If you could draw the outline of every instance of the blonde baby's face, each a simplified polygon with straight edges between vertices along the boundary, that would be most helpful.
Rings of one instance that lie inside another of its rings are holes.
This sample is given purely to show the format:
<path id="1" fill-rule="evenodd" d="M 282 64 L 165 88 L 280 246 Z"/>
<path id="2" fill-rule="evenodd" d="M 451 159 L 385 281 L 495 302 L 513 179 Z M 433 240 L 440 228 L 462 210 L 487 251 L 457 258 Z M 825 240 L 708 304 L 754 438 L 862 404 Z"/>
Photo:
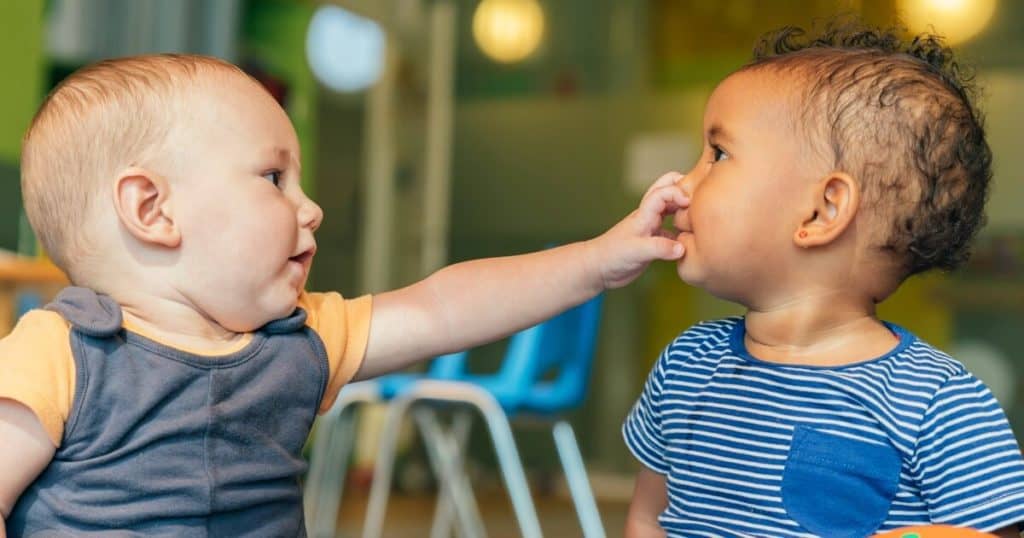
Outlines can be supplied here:
<path id="1" fill-rule="evenodd" d="M 250 331 L 291 313 L 305 284 L 316 247 L 314 232 L 322 222 L 322 209 L 305 195 L 300 186 L 300 154 L 297 138 L 289 119 L 277 103 L 253 82 L 236 75 L 218 75 L 195 91 L 194 105 L 190 105 L 190 119 L 174 133 L 180 145 L 173 158 L 172 199 L 181 233 L 176 288 L 198 310 L 226 329 L 238 332 Z"/>
<path id="2" fill-rule="evenodd" d="M 676 214 L 673 222 L 687 251 L 677 266 L 678 275 L 687 283 L 705 288 L 717 296 L 749 306 L 760 299 L 760 294 L 792 278 L 793 236 L 805 216 L 800 206 L 815 178 L 808 163 L 813 160 L 800 134 L 794 132 L 792 81 L 768 71 L 740 71 L 725 79 L 715 90 L 707 103 L 703 125 L 704 143 L 701 158 L 680 181 L 680 186 L 692 199 L 690 207 Z"/>

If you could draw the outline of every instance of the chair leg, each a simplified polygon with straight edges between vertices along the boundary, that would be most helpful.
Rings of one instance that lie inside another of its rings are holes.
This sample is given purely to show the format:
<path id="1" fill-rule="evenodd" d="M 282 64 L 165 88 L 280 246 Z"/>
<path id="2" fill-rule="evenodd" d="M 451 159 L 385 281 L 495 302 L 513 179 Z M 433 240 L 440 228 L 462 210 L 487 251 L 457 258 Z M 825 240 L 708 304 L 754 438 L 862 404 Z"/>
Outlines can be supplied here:
<path id="1" fill-rule="evenodd" d="M 470 492 L 472 487 L 469 475 L 466 472 L 466 457 L 468 446 L 469 436 L 473 420 L 473 417 L 470 411 L 465 409 L 457 409 L 454 414 L 452 429 L 456 443 L 457 451 L 456 469 L 460 470 L 465 476 Z M 474 538 L 460 530 L 457 538 Z M 477 507 L 474 512 L 475 516 L 482 521 L 482 516 Z M 449 510 L 454 507 L 449 506 Z"/>
<path id="2" fill-rule="evenodd" d="M 486 405 L 479 405 L 482 412 L 492 438 L 507 488 L 524 538 L 540 538 L 542 534 L 537 514 L 507 416 L 497 403 L 492 400 Z"/>
<path id="3" fill-rule="evenodd" d="M 381 538 L 384 520 L 390 491 L 399 435 L 403 417 L 409 408 L 412 400 L 404 397 L 393 400 L 388 407 L 384 425 L 381 433 L 378 452 L 373 472 L 370 495 L 368 503 L 366 519 L 363 530 L 363 538 Z"/>
<path id="4" fill-rule="evenodd" d="M 583 462 L 573 430 L 570 424 L 565 421 L 557 421 L 553 428 L 553 435 L 558 453 L 562 463 L 568 485 L 572 496 L 585 538 L 605 538 L 605 533 L 598 509 L 592 492 Z"/>
<path id="5" fill-rule="evenodd" d="M 457 409 L 455 413 L 453 421 L 453 430 L 458 449 L 457 454 L 458 458 L 456 464 L 456 468 L 460 470 L 465 474 L 467 483 L 471 489 L 470 477 L 466 472 L 466 456 L 468 453 L 468 444 L 473 418 L 472 413 L 466 409 Z M 460 530 L 456 538 L 473 538 Z M 482 516 L 477 508 L 475 515 L 482 520 Z"/>
<path id="6" fill-rule="evenodd" d="M 313 449 L 304 495 L 307 525 L 311 536 L 315 538 L 333 538 L 336 529 L 337 515 L 343 491 L 352 443 L 356 409 L 352 402 L 342 404 L 320 419 Z"/>
<path id="7" fill-rule="evenodd" d="M 526 538 L 540 538 L 542 534 L 538 518 L 508 420 L 503 410 L 491 394 L 481 389 L 463 384 L 436 380 L 422 380 L 405 398 L 451 401 L 475 406 L 481 411 L 494 445 L 502 472 L 522 534 Z M 377 535 L 365 538 L 378 538 Z"/>
<path id="8" fill-rule="evenodd" d="M 472 423 L 472 416 L 468 410 L 458 409 L 454 411 L 453 423 L 451 429 L 452 435 L 456 444 L 456 459 L 454 463 L 455 468 L 465 474 L 464 458 Z M 450 538 L 452 534 L 452 518 L 454 506 L 449 495 L 439 495 L 432 524 L 430 538 Z M 473 538 L 460 529 L 459 538 Z M 440 476 L 436 469 L 435 476 Z M 480 517 L 477 510 L 476 517 Z M 469 487 L 471 492 L 471 483 Z"/>
<path id="9" fill-rule="evenodd" d="M 486 533 L 468 478 L 461 466 L 460 448 L 457 439 L 459 432 L 445 433 L 439 424 L 433 410 L 422 407 L 414 409 L 413 413 L 423 435 L 430 458 L 441 487 L 441 493 L 435 515 L 435 521 L 431 530 L 431 536 L 450 536 L 450 511 L 454 509 L 461 537 L 469 538 L 484 537 Z M 458 422 L 469 424 L 467 420 L 457 421 L 455 427 L 468 431 L 468 428 Z"/>

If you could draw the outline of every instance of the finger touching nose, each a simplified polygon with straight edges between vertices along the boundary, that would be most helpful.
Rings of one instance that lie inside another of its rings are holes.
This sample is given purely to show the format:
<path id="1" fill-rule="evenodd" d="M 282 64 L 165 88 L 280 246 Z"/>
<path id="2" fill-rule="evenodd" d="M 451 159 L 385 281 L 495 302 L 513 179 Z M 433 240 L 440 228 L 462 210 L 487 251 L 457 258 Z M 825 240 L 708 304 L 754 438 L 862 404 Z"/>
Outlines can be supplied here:
<path id="1" fill-rule="evenodd" d="M 691 172 L 680 177 L 676 182 L 676 186 L 680 188 L 687 197 L 691 197 L 694 191 L 695 186 L 699 180 L 699 174 Z"/>

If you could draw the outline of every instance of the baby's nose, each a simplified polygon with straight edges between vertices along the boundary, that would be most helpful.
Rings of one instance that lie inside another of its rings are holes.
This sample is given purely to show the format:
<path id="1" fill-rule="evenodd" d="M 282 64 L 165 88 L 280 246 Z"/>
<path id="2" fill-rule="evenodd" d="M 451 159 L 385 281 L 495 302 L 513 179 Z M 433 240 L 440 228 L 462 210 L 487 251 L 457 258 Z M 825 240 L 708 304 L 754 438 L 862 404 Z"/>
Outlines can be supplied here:
<path id="1" fill-rule="evenodd" d="M 303 227 L 309 228 L 315 232 L 319 227 L 323 219 L 323 211 L 321 207 L 311 200 L 307 199 L 300 207 L 298 214 L 299 223 Z"/>

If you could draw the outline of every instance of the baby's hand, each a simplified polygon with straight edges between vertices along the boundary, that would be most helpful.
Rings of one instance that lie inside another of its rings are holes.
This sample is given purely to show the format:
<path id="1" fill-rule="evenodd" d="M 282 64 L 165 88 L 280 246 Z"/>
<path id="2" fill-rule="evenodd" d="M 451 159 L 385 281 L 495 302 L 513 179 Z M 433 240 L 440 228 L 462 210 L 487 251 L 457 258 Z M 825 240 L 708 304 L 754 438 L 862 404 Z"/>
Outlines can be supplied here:
<path id="1" fill-rule="evenodd" d="M 683 174 L 671 172 L 659 178 L 646 192 L 638 208 L 602 235 L 588 242 L 591 252 L 590 260 L 599 271 L 606 289 L 622 287 L 639 276 L 651 261 L 659 259 L 674 260 L 681 258 L 684 253 L 683 245 L 675 240 L 676 234 L 662 228 L 663 217 L 689 206 L 689 200 L 677 184 Z"/>

